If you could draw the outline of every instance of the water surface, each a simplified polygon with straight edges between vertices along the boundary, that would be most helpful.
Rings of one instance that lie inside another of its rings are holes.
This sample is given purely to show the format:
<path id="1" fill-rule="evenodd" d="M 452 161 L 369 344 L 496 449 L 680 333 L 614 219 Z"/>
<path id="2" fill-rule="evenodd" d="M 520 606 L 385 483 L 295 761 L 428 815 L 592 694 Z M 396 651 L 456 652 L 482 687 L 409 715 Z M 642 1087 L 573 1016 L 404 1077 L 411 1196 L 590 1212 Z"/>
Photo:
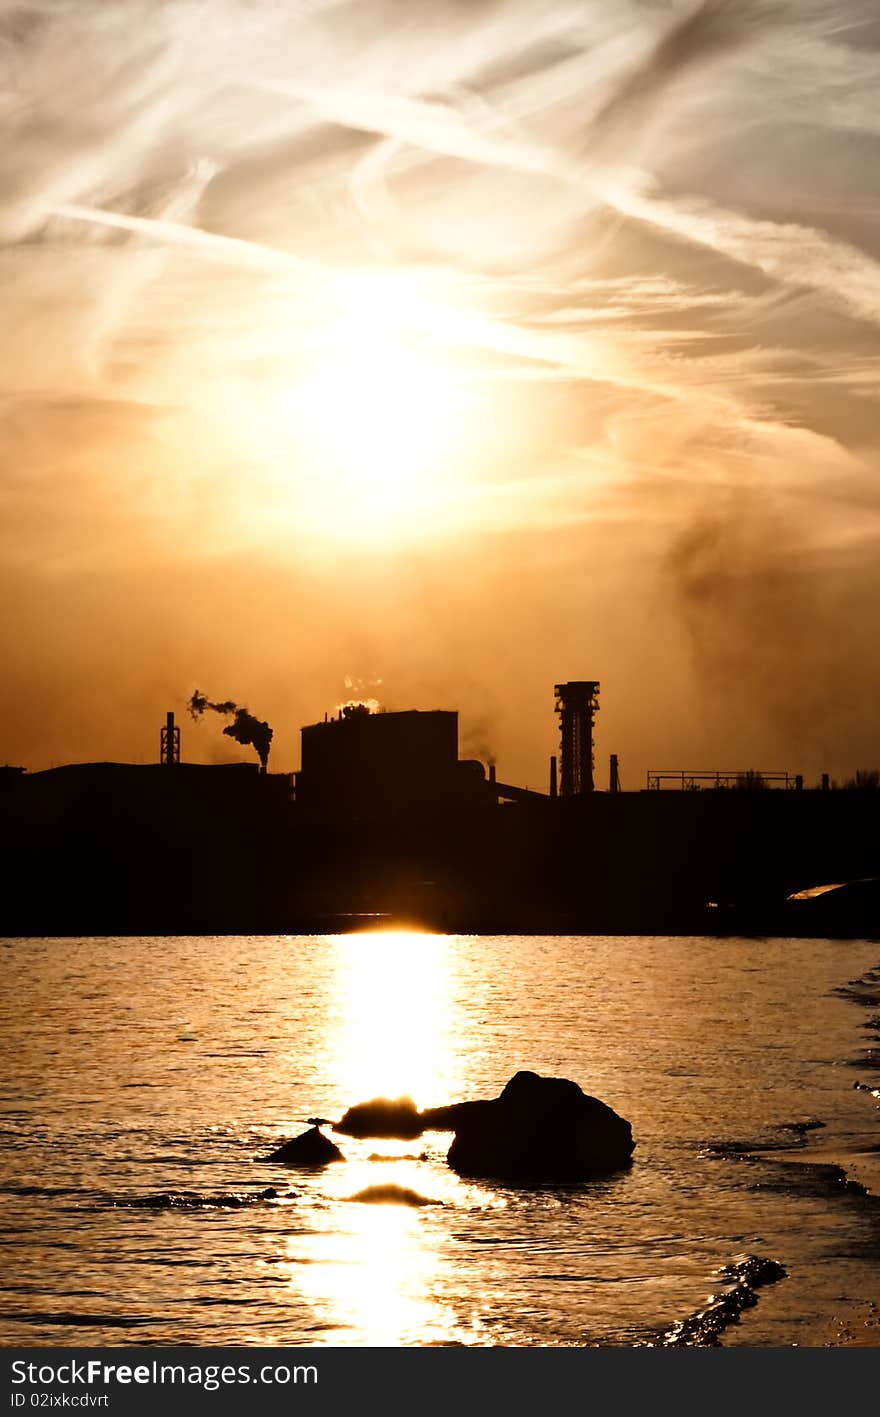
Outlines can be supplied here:
<path id="1" fill-rule="evenodd" d="M 505 938 L 370 934 L 326 937 L 36 940 L 2 941 L 3 1139 L 0 1227 L 8 1280 L 0 1297 L 0 1340 L 8 1344 L 629 1344 L 657 1342 L 724 1288 L 718 1269 L 751 1254 L 779 1261 L 788 1273 L 722 1334 L 725 1345 L 826 1342 L 832 1312 L 876 1293 L 878 1230 L 873 1198 L 844 1187 L 837 1171 L 750 1155 L 749 1148 L 804 1143 L 800 1156 L 845 1154 L 877 1144 L 877 1077 L 861 1066 L 868 1014 L 837 989 L 877 966 L 877 942 L 631 938 Z M 573 1079 L 631 1120 L 638 1147 L 630 1170 L 581 1186 L 527 1189 L 459 1180 L 444 1164 L 449 1137 L 434 1133 L 409 1143 L 338 1139 L 347 1162 L 312 1173 L 258 1161 L 313 1115 L 336 1118 L 349 1104 L 380 1094 L 409 1093 L 421 1107 L 494 1094 L 520 1067 Z M 432 1205 L 366 1204 L 351 1197 L 378 1185 L 406 1188 Z"/>

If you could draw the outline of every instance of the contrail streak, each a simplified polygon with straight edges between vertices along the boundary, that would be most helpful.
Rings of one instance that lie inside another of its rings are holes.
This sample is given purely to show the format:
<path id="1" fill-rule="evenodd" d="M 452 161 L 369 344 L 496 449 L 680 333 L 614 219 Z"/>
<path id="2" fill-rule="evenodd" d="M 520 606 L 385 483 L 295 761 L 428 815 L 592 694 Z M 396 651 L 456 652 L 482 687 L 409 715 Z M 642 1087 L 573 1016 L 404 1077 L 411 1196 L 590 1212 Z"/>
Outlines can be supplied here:
<path id="1" fill-rule="evenodd" d="M 65 203 L 53 207 L 53 215 L 67 219 L 128 231 L 178 247 L 186 247 L 214 254 L 250 269 L 268 273 L 301 274 L 314 278 L 326 275 L 320 268 L 294 255 L 250 241 L 163 219 L 136 216 L 100 208 Z"/>

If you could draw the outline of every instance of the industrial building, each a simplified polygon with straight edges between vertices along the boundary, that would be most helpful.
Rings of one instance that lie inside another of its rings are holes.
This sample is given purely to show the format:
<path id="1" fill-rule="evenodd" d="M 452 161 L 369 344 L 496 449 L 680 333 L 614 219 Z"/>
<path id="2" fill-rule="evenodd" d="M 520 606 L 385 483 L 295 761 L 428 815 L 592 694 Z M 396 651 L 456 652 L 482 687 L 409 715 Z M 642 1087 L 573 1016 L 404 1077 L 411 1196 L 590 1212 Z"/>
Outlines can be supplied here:
<path id="1" fill-rule="evenodd" d="M 295 774 L 295 798 L 298 809 L 319 815 L 386 815 L 472 807 L 490 802 L 483 765 L 475 760 L 458 760 L 458 712 L 437 710 L 431 711 L 372 712 L 364 705 L 347 705 L 331 718 L 302 728 L 301 770 Z"/>
<path id="2" fill-rule="evenodd" d="M 753 772 L 651 772 L 645 789 L 622 792 L 617 757 L 611 754 L 607 790 L 596 790 L 593 734 L 599 694 L 598 681 L 576 680 L 554 686 L 561 738 L 544 793 L 497 781 L 494 765 L 459 758 L 459 714 L 449 710 L 373 711 L 352 703 L 301 730 L 301 769 L 292 774 L 265 771 L 271 728 L 227 700 L 207 704 L 229 720 L 260 761 L 208 766 L 189 762 L 173 713 L 167 714 L 153 764 L 77 763 L 33 774 L 9 767 L 0 772 L 0 843 L 7 868 L 7 888 L 0 896 L 0 934 L 318 932 L 348 929 L 356 921 L 402 920 L 465 933 L 702 933 L 749 929 L 769 933 L 876 934 L 880 864 L 880 791 L 807 790 L 798 774 Z M 855 882 L 859 889 L 808 900 L 786 900 L 826 882 Z"/>
<path id="3" fill-rule="evenodd" d="M 487 771 L 480 761 L 458 759 L 458 713 L 453 711 L 372 711 L 364 704 L 350 704 L 323 721 L 302 728 L 301 770 L 295 774 L 296 807 L 309 814 L 374 817 L 419 812 L 474 808 L 504 802 L 536 803 L 548 796 L 498 781 L 492 764 Z M 593 732 L 600 685 L 595 681 L 573 681 L 555 686 L 556 706 L 560 721 L 560 797 L 582 797 L 594 790 Z M 551 759 L 549 797 L 557 796 L 556 756 Z"/>

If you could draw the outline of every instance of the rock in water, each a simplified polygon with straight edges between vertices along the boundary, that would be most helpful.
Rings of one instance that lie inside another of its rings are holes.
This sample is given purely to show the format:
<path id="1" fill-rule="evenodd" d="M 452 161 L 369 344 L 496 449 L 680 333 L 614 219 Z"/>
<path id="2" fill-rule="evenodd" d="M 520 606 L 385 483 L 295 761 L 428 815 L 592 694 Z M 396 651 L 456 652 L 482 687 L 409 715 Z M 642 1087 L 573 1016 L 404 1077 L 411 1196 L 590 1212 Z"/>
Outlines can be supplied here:
<path id="1" fill-rule="evenodd" d="M 584 1093 L 575 1082 L 520 1071 L 507 1084 L 498 1099 L 458 1103 L 419 1112 L 411 1098 L 377 1098 L 349 1108 L 333 1130 L 356 1137 L 388 1137 L 412 1139 L 426 1130 L 448 1130 L 456 1133 L 446 1160 L 460 1175 L 529 1180 L 576 1180 L 611 1172 L 629 1164 L 634 1147 L 630 1124 L 604 1103 Z M 306 1134 L 268 1159 L 320 1164 L 288 1154 L 313 1134 Z M 339 1153 L 323 1136 L 318 1140 L 337 1154 L 326 1159 L 339 1159 Z"/>
<path id="2" fill-rule="evenodd" d="M 527 1180 L 579 1180 L 611 1172 L 629 1164 L 634 1147 L 631 1125 L 603 1102 L 584 1093 L 576 1083 L 565 1079 L 542 1077 L 532 1072 L 520 1071 L 507 1083 L 500 1096 L 493 1100 L 468 1102 L 423 1112 L 420 1119 L 426 1128 L 451 1129 L 456 1133 L 447 1156 L 448 1164 L 461 1175 Z"/>
<path id="3" fill-rule="evenodd" d="M 369 1186 L 349 1197 L 349 1201 L 370 1204 L 394 1204 L 415 1207 L 438 1205 L 443 1203 L 424 1196 L 410 1188 L 391 1183 Z"/>
<path id="4" fill-rule="evenodd" d="M 319 1130 L 318 1126 L 313 1126 L 309 1130 L 284 1144 L 264 1160 L 268 1162 L 275 1162 L 306 1167 L 311 1166 L 322 1166 L 333 1162 L 344 1161 L 344 1156 L 337 1146 Z"/>
<path id="5" fill-rule="evenodd" d="M 412 1098 L 403 1096 L 396 1099 L 376 1098 L 349 1108 L 333 1129 L 337 1132 L 360 1138 L 393 1138 L 409 1140 L 421 1135 L 425 1126 Z"/>

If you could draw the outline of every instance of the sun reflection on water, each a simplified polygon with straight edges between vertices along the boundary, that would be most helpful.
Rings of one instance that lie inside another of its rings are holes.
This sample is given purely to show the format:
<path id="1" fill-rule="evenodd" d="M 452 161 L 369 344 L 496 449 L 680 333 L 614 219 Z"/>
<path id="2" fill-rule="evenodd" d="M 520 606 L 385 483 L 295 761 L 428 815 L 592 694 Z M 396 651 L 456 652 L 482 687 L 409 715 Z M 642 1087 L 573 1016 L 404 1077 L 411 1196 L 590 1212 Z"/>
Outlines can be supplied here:
<path id="1" fill-rule="evenodd" d="M 348 1105 L 377 1096 L 410 1095 L 420 1107 L 455 1099 L 461 1080 L 456 1066 L 453 939 L 444 936 L 402 931 L 364 933 L 336 938 L 337 1028 L 331 1041 L 336 1075 Z"/>
<path id="2" fill-rule="evenodd" d="M 401 1205 L 369 1205 L 354 1201 L 334 1206 L 323 1227 L 310 1234 L 291 1237 L 286 1244 L 286 1269 L 290 1282 L 311 1307 L 316 1329 L 335 1334 L 340 1341 L 371 1346 L 396 1346 L 404 1343 L 442 1340 L 453 1330 L 455 1319 L 448 1305 L 438 1302 L 435 1291 L 437 1257 L 435 1245 L 425 1231 L 424 1212 Z"/>
<path id="3" fill-rule="evenodd" d="M 376 1346 L 452 1341 L 457 1321 L 452 1303 L 441 1296 L 444 1261 L 437 1242 L 436 1207 L 454 1205 L 464 1187 L 442 1162 L 448 1139 L 436 1135 L 412 1140 L 337 1138 L 348 1160 L 328 1167 L 314 1178 L 321 1202 L 310 1212 L 311 1229 L 287 1236 L 280 1264 L 291 1287 L 313 1313 L 315 1330 L 343 1342 Z M 459 1098 L 462 1084 L 456 1050 L 455 943 L 450 937 L 387 930 L 332 938 L 335 1002 L 327 1041 L 327 1062 L 343 1107 L 378 1096 L 410 1095 L 420 1107 Z M 391 1203 L 371 1203 L 356 1199 L 365 1189 L 389 1187 Z"/>

